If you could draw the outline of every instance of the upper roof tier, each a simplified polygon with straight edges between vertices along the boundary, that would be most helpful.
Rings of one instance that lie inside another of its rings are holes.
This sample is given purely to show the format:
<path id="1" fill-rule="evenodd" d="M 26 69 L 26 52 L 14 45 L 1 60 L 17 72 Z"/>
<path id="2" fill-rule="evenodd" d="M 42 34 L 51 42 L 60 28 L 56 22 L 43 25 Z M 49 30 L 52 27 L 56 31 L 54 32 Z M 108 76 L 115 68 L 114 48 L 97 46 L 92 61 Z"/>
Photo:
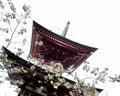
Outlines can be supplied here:
<path id="1" fill-rule="evenodd" d="M 45 61 L 47 63 L 51 61 L 61 62 L 65 70 L 66 69 L 71 68 L 71 66 L 74 70 L 87 59 L 90 55 L 98 49 L 93 47 L 92 47 L 81 44 L 78 43 L 70 40 L 54 33 L 51 31 L 40 25 L 34 21 L 33 22 L 32 37 L 31 44 L 31 48 L 30 52 L 32 55 L 33 56 L 37 58 L 43 58 Z"/>

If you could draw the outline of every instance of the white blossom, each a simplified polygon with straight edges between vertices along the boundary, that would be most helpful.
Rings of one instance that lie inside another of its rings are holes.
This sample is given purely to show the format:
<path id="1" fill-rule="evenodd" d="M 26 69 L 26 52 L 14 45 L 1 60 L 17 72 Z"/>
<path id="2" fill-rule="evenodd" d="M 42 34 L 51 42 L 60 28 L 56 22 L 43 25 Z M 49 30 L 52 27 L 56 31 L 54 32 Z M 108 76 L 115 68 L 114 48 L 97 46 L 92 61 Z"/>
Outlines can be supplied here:
<path id="1" fill-rule="evenodd" d="M 74 92 L 73 91 L 69 91 L 69 94 L 72 96 L 74 96 Z"/>
<path id="2" fill-rule="evenodd" d="M 35 46 L 43 46 L 43 42 L 41 41 L 38 42 L 37 40 L 35 43 Z"/>
<path id="3" fill-rule="evenodd" d="M 67 83 L 64 83 L 64 86 L 67 88 L 71 88 L 72 86 L 69 82 L 65 82 Z"/>
<path id="4" fill-rule="evenodd" d="M 66 82 L 64 78 L 58 78 L 58 81 L 62 83 L 65 83 Z"/>
<path id="5" fill-rule="evenodd" d="M 35 66 L 33 64 L 30 68 L 32 71 L 35 70 Z"/>
<path id="6" fill-rule="evenodd" d="M 36 76 L 37 73 L 35 72 L 34 71 L 33 76 Z"/>
<path id="7" fill-rule="evenodd" d="M 48 75 L 49 80 L 53 79 L 53 75 L 49 74 Z"/>
<path id="8" fill-rule="evenodd" d="M 53 82 L 53 86 L 56 90 L 58 87 L 59 85 L 60 87 L 60 83 L 59 82 L 55 82 L 54 84 Z"/>
<path id="9" fill-rule="evenodd" d="M 54 75 L 57 77 L 60 77 L 62 74 L 58 72 Z"/>
<path id="10" fill-rule="evenodd" d="M 27 70 L 24 69 L 24 67 L 22 67 L 21 70 L 22 71 L 25 73 L 27 73 Z"/>
<path id="11" fill-rule="evenodd" d="M 35 92 L 40 93 L 41 93 L 41 92 L 44 88 L 42 85 L 39 89 L 38 87 L 35 88 Z"/>
<path id="12" fill-rule="evenodd" d="M 72 72 L 75 70 L 74 65 L 72 65 L 68 68 L 67 68 L 66 72 L 69 72 L 67 73 Z"/>

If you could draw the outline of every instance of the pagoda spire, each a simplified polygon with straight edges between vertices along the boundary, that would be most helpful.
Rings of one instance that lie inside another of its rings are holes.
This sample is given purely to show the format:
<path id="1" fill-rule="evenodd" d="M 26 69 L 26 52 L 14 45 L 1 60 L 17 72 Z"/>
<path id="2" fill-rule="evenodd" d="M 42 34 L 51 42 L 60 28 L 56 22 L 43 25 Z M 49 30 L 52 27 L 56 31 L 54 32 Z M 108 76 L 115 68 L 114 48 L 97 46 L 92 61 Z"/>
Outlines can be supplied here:
<path id="1" fill-rule="evenodd" d="M 62 33 L 62 37 L 66 37 L 67 32 L 69 27 L 70 21 L 68 21 Z"/>

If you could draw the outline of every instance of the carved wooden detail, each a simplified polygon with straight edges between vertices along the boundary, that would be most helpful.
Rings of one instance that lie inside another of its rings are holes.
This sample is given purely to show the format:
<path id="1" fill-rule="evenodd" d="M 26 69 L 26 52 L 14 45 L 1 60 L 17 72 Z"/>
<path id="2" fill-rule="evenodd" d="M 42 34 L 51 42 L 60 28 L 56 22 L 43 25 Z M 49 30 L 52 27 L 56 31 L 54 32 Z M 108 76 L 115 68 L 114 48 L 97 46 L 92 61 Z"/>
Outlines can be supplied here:
<path id="1" fill-rule="evenodd" d="M 77 43 L 62 37 L 48 30 L 35 22 L 33 22 L 33 29 L 31 49 L 31 53 L 34 57 L 41 58 L 41 56 L 46 60 L 44 61 L 49 61 L 53 60 L 59 62 L 61 62 L 66 70 L 68 68 L 71 66 L 74 66 L 72 67 L 76 68 L 84 61 L 95 51 L 98 49 L 91 47 L 90 47 L 80 44 Z"/>

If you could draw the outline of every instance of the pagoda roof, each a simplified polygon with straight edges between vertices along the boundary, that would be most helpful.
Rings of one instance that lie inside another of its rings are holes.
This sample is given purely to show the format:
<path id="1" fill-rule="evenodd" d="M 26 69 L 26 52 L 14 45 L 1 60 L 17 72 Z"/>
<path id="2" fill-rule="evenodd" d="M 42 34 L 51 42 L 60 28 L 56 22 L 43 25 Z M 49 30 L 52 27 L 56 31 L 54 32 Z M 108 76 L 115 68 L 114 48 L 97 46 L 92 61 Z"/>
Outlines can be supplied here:
<path id="1" fill-rule="evenodd" d="M 64 69 L 67 69 L 71 67 L 71 65 L 74 69 L 73 71 L 89 57 L 94 52 L 98 49 L 93 47 L 92 47 L 81 44 L 68 39 L 61 36 L 51 31 L 37 23 L 38 22 L 33 21 L 33 28 L 31 44 L 31 48 L 30 53 L 35 57 L 40 58 L 41 56 L 42 55 L 46 61 L 50 61 L 52 60 L 60 62 L 63 64 Z"/>
<path id="2" fill-rule="evenodd" d="M 31 94 L 35 94 L 31 96 L 48 96 L 46 95 L 42 95 L 42 94 L 38 92 L 34 92 L 35 89 L 34 88 L 38 87 L 43 86 L 47 88 L 48 88 L 48 90 L 44 90 L 43 93 L 45 94 L 49 94 L 51 96 L 56 96 L 58 95 L 53 95 L 52 92 L 57 91 L 59 95 L 60 93 L 61 95 L 61 91 L 62 92 L 68 96 L 70 96 L 69 93 L 69 92 L 73 90 L 72 88 L 67 88 L 67 86 L 61 85 L 57 88 L 59 89 L 53 88 L 53 86 L 50 81 L 51 81 L 51 80 L 47 80 L 45 77 L 49 75 L 47 74 L 52 74 L 54 76 L 52 80 L 54 81 L 57 82 L 59 82 L 59 78 L 63 79 L 71 84 L 75 84 L 76 82 L 73 81 L 61 76 L 60 77 L 56 77 L 54 74 L 54 73 L 47 72 L 46 70 L 41 68 L 42 67 L 37 66 L 30 62 L 25 60 L 18 56 L 13 53 L 7 49 L 8 48 L 3 47 L 4 51 L 4 55 L 5 53 L 7 57 L 6 58 L 7 62 L 5 63 L 5 67 L 7 68 L 11 83 L 11 84 L 18 85 L 19 88 L 21 88 L 21 90 L 28 90 L 26 91 L 33 93 Z M 100 93 L 103 89 L 96 88 L 96 91 Z M 35 67 L 33 71 L 31 68 L 33 66 Z M 19 83 L 22 79 L 23 80 L 22 83 Z M 13 83 L 16 81 L 16 84 Z M 17 68 L 17 72 L 16 70 Z M 19 82 L 17 82 L 18 80 Z M 81 94 L 83 94 L 82 92 Z M 52 93 L 49 93 L 50 92 Z"/>
<path id="3" fill-rule="evenodd" d="M 55 75 L 55 73 L 47 72 L 48 71 L 30 62 L 25 60 L 11 52 L 11 51 L 4 47 L 3 46 L 4 52 L 7 56 L 6 60 L 7 59 L 8 61 L 12 61 L 7 64 L 5 64 L 6 69 L 8 70 L 8 74 L 10 79 L 10 83 L 14 85 L 16 85 L 23 90 L 28 90 L 29 92 L 33 92 L 33 90 L 28 89 L 30 88 L 22 89 L 22 88 L 26 86 L 31 87 L 33 88 L 42 86 L 46 87 L 50 87 L 49 91 L 47 92 L 48 91 L 44 91 L 45 94 L 49 94 L 49 92 L 51 89 L 52 87 L 52 90 L 57 91 L 54 87 L 54 90 L 51 84 L 49 79 L 48 81 L 45 77 L 49 75 L 48 74 L 54 75 L 53 76 L 54 81 L 56 81 L 57 83 L 58 79 Z M 63 90 L 66 94 L 69 94 L 69 91 L 73 89 L 69 88 L 68 89 L 64 86 L 59 86 L 58 92 L 59 90 Z M 74 84 L 75 82 L 64 77 L 60 76 L 59 78 L 62 78 L 60 79 L 65 78 L 63 79 L 71 84 Z M 36 68 L 33 70 L 30 68 L 32 67 L 34 66 Z M 43 96 L 45 95 L 40 95 L 40 93 L 37 95 L 35 96 Z M 18 83 L 21 81 L 22 79 L 22 83 Z M 55 96 L 57 95 L 52 95 L 51 93 L 51 96 Z M 38 93 L 33 93 L 36 94 Z M 16 70 L 17 68 L 17 72 Z"/>

